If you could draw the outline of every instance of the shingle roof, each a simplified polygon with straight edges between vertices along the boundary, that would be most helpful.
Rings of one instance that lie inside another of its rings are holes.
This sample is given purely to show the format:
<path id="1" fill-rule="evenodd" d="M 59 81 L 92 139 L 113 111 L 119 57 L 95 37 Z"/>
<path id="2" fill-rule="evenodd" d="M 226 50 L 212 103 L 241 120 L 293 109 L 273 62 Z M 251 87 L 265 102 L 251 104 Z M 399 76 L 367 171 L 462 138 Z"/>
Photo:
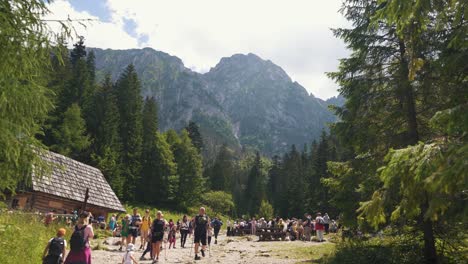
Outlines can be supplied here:
<path id="1" fill-rule="evenodd" d="M 39 177 L 33 173 L 32 178 L 32 186 L 33 190 L 77 201 L 83 202 L 86 190 L 89 187 L 89 195 L 88 204 L 102 207 L 118 211 L 124 212 L 125 210 L 114 192 L 99 169 L 90 166 L 67 157 L 50 151 L 41 152 L 42 159 L 51 164 L 52 170 L 50 174 Z"/>

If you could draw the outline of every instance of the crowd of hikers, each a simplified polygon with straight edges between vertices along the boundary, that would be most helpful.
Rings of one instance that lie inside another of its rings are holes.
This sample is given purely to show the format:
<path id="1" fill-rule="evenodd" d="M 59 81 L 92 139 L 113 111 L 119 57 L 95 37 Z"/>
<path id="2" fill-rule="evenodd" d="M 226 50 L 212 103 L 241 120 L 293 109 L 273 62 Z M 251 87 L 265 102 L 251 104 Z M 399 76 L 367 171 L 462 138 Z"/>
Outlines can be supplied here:
<path id="1" fill-rule="evenodd" d="M 197 215 L 191 218 L 186 215 L 175 222 L 171 219 L 165 220 L 162 212 L 158 211 L 153 219 L 148 209 L 142 217 L 135 208 L 132 215 L 124 215 L 120 221 L 116 215 L 112 215 L 107 226 L 114 236 L 121 236 L 119 251 L 125 251 L 122 260 L 122 264 L 133 264 L 140 260 L 145 260 L 148 253 L 153 263 L 159 262 L 161 250 L 165 249 L 168 243 L 168 249 L 177 248 L 176 237 L 180 237 L 180 248 L 190 247 L 190 256 L 193 248 L 195 260 L 199 260 L 207 254 L 207 245 L 209 248 L 214 236 L 214 244 L 218 243 L 218 236 L 223 223 L 219 218 L 210 219 L 205 212 L 205 208 L 201 207 Z M 286 233 L 287 240 L 296 240 L 311 241 L 311 236 L 315 233 L 319 242 L 324 241 L 323 234 L 337 231 L 338 227 L 337 223 L 326 214 L 317 213 L 316 218 L 307 213 L 303 219 L 292 218 L 284 220 L 279 217 L 267 220 L 263 218 L 246 220 L 241 219 L 236 221 L 227 220 L 227 236 L 231 236 L 249 234 L 256 235 L 258 231 L 263 232 L 278 231 Z M 66 255 L 67 242 L 64 238 L 66 230 L 62 228 L 57 231 L 57 236 L 50 239 L 44 251 L 43 264 L 55 264 L 59 263 L 72 264 L 91 264 L 91 253 L 90 242 L 94 236 L 93 226 L 90 221 L 92 214 L 88 212 L 82 212 L 78 217 L 71 236 L 69 253 Z M 134 256 L 137 242 L 141 243 L 139 249 L 143 251 L 140 257 Z M 187 245 L 187 238 L 192 241 L 192 245 Z"/>
<path id="2" fill-rule="evenodd" d="M 227 220 L 227 235 L 232 236 L 248 234 L 257 234 L 257 231 L 265 231 L 263 232 L 277 231 L 284 232 L 286 241 L 287 240 L 295 241 L 293 240 L 311 241 L 312 236 L 315 234 L 319 242 L 323 242 L 324 238 L 323 237 L 324 233 L 336 233 L 338 229 L 338 224 L 335 220 L 331 219 L 326 212 L 323 216 L 320 212 L 314 217 L 309 214 L 305 214 L 303 219 L 292 218 L 283 220 L 282 218 L 278 217 L 267 220 L 263 218 L 257 220 L 254 218 L 247 220 L 242 219 L 235 221 Z"/>

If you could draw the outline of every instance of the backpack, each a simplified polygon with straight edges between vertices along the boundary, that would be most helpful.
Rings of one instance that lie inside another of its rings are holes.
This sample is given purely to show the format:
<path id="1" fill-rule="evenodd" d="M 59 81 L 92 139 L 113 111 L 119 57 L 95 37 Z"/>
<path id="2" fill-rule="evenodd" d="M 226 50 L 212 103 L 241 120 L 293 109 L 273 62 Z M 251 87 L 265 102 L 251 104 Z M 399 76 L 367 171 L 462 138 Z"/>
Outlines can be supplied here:
<path id="1" fill-rule="evenodd" d="M 85 225 L 80 229 L 78 229 L 78 226 L 75 226 L 75 229 L 71 237 L 70 242 L 71 250 L 74 251 L 80 251 L 84 249 L 86 244 L 86 241 L 84 237 L 84 231 L 87 226 Z"/>
<path id="2" fill-rule="evenodd" d="M 52 239 L 50 243 L 48 254 L 52 256 L 59 256 L 62 254 L 64 247 L 64 240 L 65 239 L 56 237 Z"/>

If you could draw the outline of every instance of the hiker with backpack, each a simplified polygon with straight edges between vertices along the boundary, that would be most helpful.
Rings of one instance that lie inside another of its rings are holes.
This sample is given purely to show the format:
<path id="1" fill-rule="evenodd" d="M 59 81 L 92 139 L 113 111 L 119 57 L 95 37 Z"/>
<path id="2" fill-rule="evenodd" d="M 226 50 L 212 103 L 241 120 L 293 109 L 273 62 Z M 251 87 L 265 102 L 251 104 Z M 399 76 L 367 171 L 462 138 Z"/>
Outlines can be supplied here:
<path id="1" fill-rule="evenodd" d="M 208 217 L 205 212 L 205 208 L 201 207 L 198 215 L 194 217 L 192 221 L 194 225 L 194 238 L 195 248 L 194 246 L 195 254 L 195 260 L 199 260 L 201 259 L 198 255 L 200 243 L 202 244 L 202 246 L 201 253 L 204 258 L 205 254 L 207 242 L 207 230 L 210 222 Z"/>
<path id="2" fill-rule="evenodd" d="M 217 239 L 220 229 L 223 224 L 216 216 L 213 221 L 211 223 L 213 227 L 214 231 L 214 234 L 215 240 L 214 244 L 217 244 Z"/>
<path id="3" fill-rule="evenodd" d="M 318 215 L 317 216 L 315 220 L 315 228 L 317 236 L 319 242 L 323 242 L 324 240 L 323 238 L 325 226 L 324 228 L 324 220 L 322 217 L 320 212 L 316 214 Z"/>
<path id="4" fill-rule="evenodd" d="M 129 228 L 129 234 L 131 237 L 131 244 L 132 242 L 135 246 L 136 244 L 136 239 L 138 236 L 138 234 L 142 220 L 141 216 L 138 212 L 138 210 L 139 209 L 135 208 L 133 210 L 133 215 L 131 216 L 131 220 Z"/>
<path id="5" fill-rule="evenodd" d="M 75 225 L 73 233 L 71 237 L 70 242 L 71 249 L 65 261 L 65 264 L 91 264 L 91 253 L 90 242 L 94 236 L 93 226 L 89 224 L 89 219 L 91 215 L 89 212 L 83 211 L 80 215 L 76 225 Z"/>
<path id="6" fill-rule="evenodd" d="M 63 263 L 63 260 L 65 256 L 67 244 L 65 239 L 64 238 L 65 233 L 66 235 L 66 231 L 64 228 L 60 228 L 57 232 L 56 237 L 51 238 L 48 243 L 44 251 L 43 256 L 43 264 L 59 264 Z"/>
<path id="7" fill-rule="evenodd" d="M 130 243 L 131 237 L 129 233 L 130 219 L 131 217 L 128 213 L 122 220 L 121 225 L 121 229 L 120 233 L 121 237 L 121 243 L 119 249 L 121 252 L 124 245 L 128 245 Z"/>
<path id="8" fill-rule="evenodd" d="M 163 220 L 163 215 L 161 211 L 158 211 L 156 217 L 151 226 L 152 239 L 153 257 L 153 263 L 157 263 L 159 261 L 159 257 L 161 248 L 161 244 L 163 240 L 164 236 L 164 231 L 166 223 L 164 219 Z"/>

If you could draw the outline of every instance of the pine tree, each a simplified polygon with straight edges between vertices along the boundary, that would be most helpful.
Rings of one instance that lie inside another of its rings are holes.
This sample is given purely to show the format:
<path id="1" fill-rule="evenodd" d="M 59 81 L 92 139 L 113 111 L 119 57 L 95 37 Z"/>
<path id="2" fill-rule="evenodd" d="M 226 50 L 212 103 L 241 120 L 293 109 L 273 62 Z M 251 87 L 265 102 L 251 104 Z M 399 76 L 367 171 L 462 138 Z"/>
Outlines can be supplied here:
<path id="1" fill-rule="evenodd" d="M 231 192 L 234 171 L 233 156 L 232 152 L 225 143 L 220 150 L 212 167 L 208 171 L 210 183 L 211 190 L 216 190 L 228 192 Z"/>
<path id="2" fill-rule="evenodd" d="M 0 107 L 0 197 L 7 192 L 14 193 L 18 183 L 30 183 L 33 165 L 38 173 L 44 165 L 37 153 L 43 145 L 35 138 L 41 131 L 42 122 L 53 105 L 48 95 L 51 91 L 47 88 L 44 76 L 51 67 L 50 54 L 54 52 L 52 43 L 55 39 L 54 33 L 50 31 L 50 27 L 42 18 L 49 13 L 45 1 L 35 0 L 18 2 L 2 1 L 1 5 L 0 34 L 0 45 L 2 50 L 0 54 L 0 92 L 1 96 Z"/>
<path id="3" fill-rule="evenodd" d="M 159 154 L 153 152 L 157 151 L 157 146 L 154 145 L 156 142 L 155 138 L 158 131 L 157 122 L 157 107 L 154 98 L 146 98 L 145 103 L 143 109 L 143 114 L 142 118 L 143 122 L 143 132 L 142 139 L 143 137 L 142 156 L 141 160 L 142 164 L 142 169 L 141 178 L 139 182 L 138 189 L 138 193 L 145 194 L 138 197 L 139 201 L 147 203 L 154 203 L 151 199 L 151 195 L 155 194 L 155 190 L 150 189 L 149 187 L 154 179 L 151 178 L 155 177 L 153 171 L 158 169 L 155 164 L 153 158 Z"/>
<path id="4" fill-rule="evenodd" d="M 80 36 L 78 42 L 73 45 L 74 47 L 70 54 L 70 59 L 73 66 L 75 66 L 78 61 L 85 57 L 86 57 L 87 52 L 86 51 L 86 47 L 84 44 L 84 37 L 82 36 Z"/>
<path id="5" fill-rule="evenodd" d="M 133 65 L 129 65 L 116 83 L 116 89 L 117 99 L 120 116 L 120 138 L 122 142 L 122 152 L 121 156 L 122 168 L 122 174 L 125 179 L 126 190 L 124 190 L 124 196 L 126 200 L 134 200 L 136 197 L 136 187 L 140 177 L 141 169 L 142 135 L 142 100 L 140 88 L 140 83 L 137 74 Z"/>
<path id="6" fill-rule="evenodd" d="M 193 145 L 188 133 L 185 129 L 181 131 L 179 144 L 174 148 L 178 149 L 174 153 L 177 166 L 177 173 L 179 177 L 179 182 L 177 199 L 179 207 L 185 210 L 200 200 L 200 198 L 203 194 L 204 181 L 202 177 L 202 158 L 197 148 Z"/>
<path id="7" fill-rule="evenodd" d="M 86 127 L 84 119 L 81 116 L 81 110 L 77 104 L 72 104 L 67 110 L 64 114 L 63 121 L 60 125 L 57 130 L 54 131 L 58 144 L 51 147 L 56 151 L 64 155 L 69 156 L 75 159 L 79 159 L 83 150 L 85 150 L 91 143 L 88 135 L 86 135 Z"/>
<path id="8" fill-rule="evenodd" d="M 154 136 L 154 141 L 152 145 L 152 150 L 148 156 L 143 169 L 147 180 L 146 190 L 144 193 L 145 201 L 152 204 L 168 206 L 174 206 L 177 193 L 178 184 L 177 167 L 174 156 L 169 145 L 166 140 L 166 137 L 158 132 Z"/>
<path id="9" fill-rule="evenodd" d="M 115 193 L 122 199 L 123 193 L 124 180 L 122 177 L 120 161 L 121 147 L 121 142 L 119 132 L 120 115 L 118 110 L 115 89 L 112 83 L 110 75 L 106 75 L 103 83 L 99 86 L 94 95 L 92 103 L 93 109 L 89 118 L 90 128 L 88 129 L 94 139 L 92 150 L 92 163 L 100 169 L 110 184 Z"/>
<path id="10" fill-rule="evenodd" d="M 252 167 L 248 176 L 248 180 L 246 189 L 245 194 L 246 199 L 245 200 L 249 206 L 247 207 L 249 215 L 253 215 L 258 214 L 261 203 L 265 198 L 265 181 L 264 176 L 262 170 L 262 162 L 261 157 L 259 152 L 257 152 L 254 163 Z"/>
<path id="11" fill-rule="evenodd" d="M 189 134 L 190 137 L 194 146 L 196 147 L 200 154 L 201 153 L 202 153 L 204 145 L 202 136 L 199 130 L 199 129 L 198 125 L 194 122 L 192 121 L 191 120 L 186 128 L 185 128 Z"/>

